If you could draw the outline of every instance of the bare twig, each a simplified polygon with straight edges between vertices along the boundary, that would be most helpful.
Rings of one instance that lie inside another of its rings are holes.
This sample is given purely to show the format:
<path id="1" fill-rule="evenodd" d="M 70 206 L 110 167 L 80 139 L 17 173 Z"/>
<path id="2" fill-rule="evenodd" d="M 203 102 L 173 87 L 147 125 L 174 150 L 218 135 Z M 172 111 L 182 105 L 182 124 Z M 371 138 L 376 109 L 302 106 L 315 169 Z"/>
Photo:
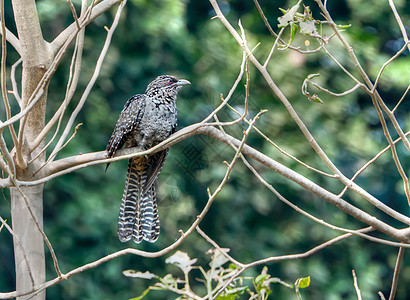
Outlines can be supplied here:
<path id="1" fill-rule="evenodd" d="M 40 151 L 39 155 L 40 154 L 47 149 L 54 140 L 58 133 L 63 117 L 64 113 L 74 94 L 76 90 L 79 80 L 82 61 L 82 55 L 84 44 L 84 36 L 85 30 L 83 27 L 79 32 L 77 37 L 73 55 L 72 60 L 70 65 L 69 78 L 67 85 L 65 97 L 62 103 L 59 108 L 53 116 L 49 121 L 44 127 L 37 137 L 30 146 L 30 152 L 34 151 L 40 144 L 54 125 L 58 121 L 57 127 L 53 136 L 44 148 Z M 84 0 L 83 2 L 81 11 L 81 15 L 85 14 L 87 5 L 87 4 Z"/>
<path id="2" fill-rule="evenodd" d="M 81 28 L 78 18 L 75 8 L 71 0 L 67 0 L 68 3 L 72 12 L 77 28 L 80 30 Z"/>
<path id="3" fill-rule="evenodd" d="M 273 45 L 267 58 L 266 59 L 264 64 L 263 65 L 264 68 L 266 68 L 271 58 L 276 47 L 278 42 L 281 37 L 282 34 L 285 29 L 285 27 L 282 27 L 280 31 L 275 40 Z"/>
<path id="4" fill-rule="evenodd" d="M 2 34 L 2 43 L 1 66 L 1 91 L 3 99 L 5 109 L 6 113 L 6 118 L 8 121 L 11 117 L 11 110 L 10 105 L 8 100 L 6 82 L 6 66 L 7 48 L 6 35 Z M 24 162 L 18 142 L 18 139 L 14 128 L 12 124 L 10 124 L 9 129 L 13 142 L 16 148 L 16 156 L 18 165 L 24 165 Z M 1 20 L 1 24 L 2 32 L 5 32 L 4 4 L 4 0 L 0 0 Z M 15 167 L 9 166 L 13 168 Z"/>
<path id="5" fill-rule="evenodd" d="M 311 84 L 321 91 L 324 92 L 329 95 L 336 97 L 341 97 L 350 94 L 359 88 L 362 88 L 364 84 L 358 83 L 353 87 L 352 88 L 341 93 L 336 93 L 332 92 L 329 90 L 312 81 L 308 79 L 304 79 L 306 80 L 306 83 L 310 83 Z M 307 84 L 306 87 L 307 89 Z"/>
<path id="6" fill-rule="evenodd" d="M 382 155 L 388 151 L 391 147 L 389 144 L 387 147 L 386 147 L 377 154 L 370 160 L 357 171 L 351 179 L 351 181 L 353 181 L 365 170 L 373 163 Z M 348 188 L 347 185 L 338 196 L 341 197 L 342 197 Z M 395 144 L 402 140 L 399 138 L 392 142 Z M 409 131 L 404 134 L 407 136 L 410 134 L 410 131 Z"/>
<path id="7" fill-rule="evenodd" d="M 384 70 L 388 65 L 405 51 L 408 45 L 410 45 L 410 41 L 407 41 L 401 49 L 393 56 L 387 61 L 383 64 L 377 76 L 374 84 L 371 90 L 371 93 L 374 93 L 377 87 L 380 80 L 382 74 Z"/>
<path id="8" fill-rule="evenodd" d="M 354 76 L 333 56 L 327 49 L 326 47 L 323 47 L 324 50 L 327 55 L 336 63 L 338 67 L 354 81 L 358 84 L 368 93 L 370 93 L 370 90 Z"/>
<path id="9" fill-rule="evenodd" d="M 242 62 L 240 67 L 240 71 L 233 85 L 228 93 L 228 95 L 223 99 L 222 103 L 213 110 L 201 123 L 205 123 L 212 119 L 228 102 L 232 96 L 243 76 L 245 68 L 245 64 L 247 59 L 246 54 L 247 53 L 243 52 Z"/>
<path id="10" fill-rule="evenodd" d="M 249 57 L 249 59 L 260 72 L 274 93 L 281 101 L 302 132 L 305 136 L 307 140 L 318 155 L 327 166 L 337 175 L 339 180 L 368 201 L 378 208 L 394 218 L 398 217 L 403 222 L 410 225 L 409 218 L 401 214 L 399 216 L 397 211 L 389 207 L 346 177 L 334 164 L 329 158 L 314 138 L 289 101 L 283 93 L 274 82 L 269 73 L 252 54 L 242 39 L 225 17 L 219 7 L 216 0 L 209 0 L 215 11 L 219 19 L 246 53 Z M 318 0 L 315 1 L 319 1 L 323 8 L 323 4 Z M 337 33 L 340 33 L 336 27 Z M 335 28 L 336 24 L 332 24 Z M 404 135 L 400 135 L 402 139 Z"/>
<path id="11" fill-rule="evenodd" d="M 95 83 L 98 78 L 101 67 L 109 48 L 113 34 L 118 25 L 121 14 L 126 1 L 123 1 L 119 6 L 110 29 L 108 31 L 107 36 L 99 57 L 97 61 L 95 69 L 93 74 L 86 88 L 83 93 L 79 102 L 77 106 L 73 112 L 60 138 L 50 156 L 52 161 L 57 153 L 60 149 L 64 143 L 71 129 L 78 114 L 81 110 L 91 91 Z"/>
<path id="12" fill-rule="evenodd" d="M 403 260 L 404 253 L 406 248 L 400 247 L 398 253 L 394 270 L 394 272 L 391 289 L 389 297 L 389 300 L 394 300 L 397 288 L 399 274 L 402 260 Z"/>
<path id="13" fill-rule="evenodd" d="M 395 112 L 406 96 L 408 92 L 410 89 L 410 85 L 409 85 L 403 95 L 400 99 L 396 105 L 392 110 L 392 113 L 396 113 Z"/>
<path id="14" fill-rule="evenodd" d="M 404 40 L 410 52 L 410 50 L 409 37 L 408 37 L 406 29 L 396 8 L 393 0 L 390 0 L 388 1 L 393 13 L 396 20 L 398 24 L 402 34 Z"/>
<path id="15" fill-rule="evenodd" d="M 355 290 L 358 298 L 358 300 L 362 300 L 362 298 L 361 293 L 359 288 L 357 279 L 356 274 L 353 268 L 352 270 L 352 275 L 353 277 Z"/>
<path id="16" fill-rule="evenodd" d="M 52 137 L 36 156 L 29 161 L 28 164 L 32 163 L 35 160 L 45 151 L 47 150 L 57 136 L 65 111 L 75 92 L 78 82 L 80 73 L 82 57 L 82 53 L 84 38 L 84 29 L 82 29 L 77 37 L 77 41 L 75 49 L 70 67 L 70 73 L 69 80 L 67 84 L 66 94 L 64 99 L 62 103 L 59 108 L 50 120 L 44 127 L 37 137 L 30 146 L 30 152 L 34 151 L 40 144 L 54 125 L 58 121 L 56 129 Z M 75 64 L 74 69 L 74 75 L 72 74 L 73 70 L 73 64 Z"/>
<path id="17" fill-rule="evenodd" d="M 254 130 L 273 146 L 280 152 L 291 159 L 307 168 L 308 169 L 330 178 L 336 178 L 336 175 L 327 173 L 313 167 L 305 163 L 287 152 L 278 145 L 275 143 L 261 131 L 255 126 L 254 125 Z M 227 103 L 227 107 L 240 116 L 241 114 L 234 108 L 228 104 Z M 249 124 L 249 119 L 248 121 L 245 117 L 244 121 Z"/>
<path id="18" fill-rule="evenodd" d="M 373 84 L 367 74 L 364 70 L 356 56 L 353 49 L 346 40 L 343 36 L 324 5 L 322 4 L 321 0 L 315 0 L 322 12 L 328 23 L 335 33 L 348 52 L 356 68 L 359 72 L 367 86 L 371 91 L 373 88 Z M 384 112 L 385 112 L 391 121 L 396 131 L 399 135 L 403 142 L 407 150 L 410 152 L 410 144 L 409 140 L 405 137 L 404 133 L 399 124 L 396 118 L 386 105 L 380 96 L 376 89 L 374 93 L 370 93 L 373 103 L 378 110 L 375 104 L 376 102 L 379 103 Z M 379 118 L 382 123 L 384 121 L 380 117 L 379 113 Z M 388 131 L 384 130 L 385 134 Z M 390 138 L 387 135 L 386 138 Z M 410 201 L 409 197 L 407 201 Z M 382 124 L 383 128 L 385 126 Z M 365 199 L 369 200 L 368 198 Z"/>
<path id="19" fill-rule="evenodd" d="M 88 9 L 86 13 L 81 16 L 78 20 L 82 29 L 84 27 L 90 23 L 96 18 L 102 14 L 106 11 L 118 4 L 122 2 L 121 0 L 106 0 L 99 2 L 101 3 L 96 4 L 97 0 L 93 0 Z M 78 29 L 76 22 L 75 22 L 69 26 L 57 36 L 51 44 L 54 53 L 58 52 L 70 38 Z"/>

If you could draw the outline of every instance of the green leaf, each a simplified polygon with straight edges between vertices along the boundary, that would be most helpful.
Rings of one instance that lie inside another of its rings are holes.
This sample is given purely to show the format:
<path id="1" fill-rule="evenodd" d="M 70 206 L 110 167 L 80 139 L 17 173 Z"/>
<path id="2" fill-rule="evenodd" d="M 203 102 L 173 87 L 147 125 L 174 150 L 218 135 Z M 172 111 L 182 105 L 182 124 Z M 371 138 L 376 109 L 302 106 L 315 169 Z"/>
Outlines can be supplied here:
<path id="1" fill-rule="evenodd" d="M 135 278 L 149 279 L 158 278 L 158 276 L 147 271 L 143 273 L 139 271 L 131 270 L 125 270 L 122 272 L 124 276 Z"/>
<path id="2" fill-rule="evenodd" d="M 309 100 L 314 102 L 317 103 L 323 104 L 323 102 L 319 97 L 318 95 L 314 94 L 312 96 L 308 96 L 308 98 Z"/>
<path id="3" fill-rule="evenodd" d="M 295 285 L 296 285 L 300 288 L 305 288 L 309 287 L 310 283 L 310 276 L 308 276 L 306 277 L 297 279 L 296 283 L 295 281 Z"/>
<path id="4" fill-rule="evenodd" d="M 187 253 L 178 250 L 175 254 L 169 257 L 165 260 L 165 263 L 172 264 L 173 264 L 180 268 L 184 273 L 188 273 L 192 268 L 192 266 L 197 260 L 198 259 L 193 259 L 191 260 Z"/>
<path id="5" fill-rule="evenodd" d="M 348 28 L 352 26 L 353 25 L 350 24 L 346 25 L 338 25 L 336 26 L 343 29 Z"/>
<path id="6" fill-rule="evenodd" d="M 291 28 L 290 39 L 288 43 L 289 46 L 293 41 L 296 34 L 297 30 L 299 26 L 297 24 L 291 23 Z"/>
<path id="7" fill-rule="evenodd" d="M 299 7 L 299 3 L 298 3 L 290 9 L 286 11 L 286 13 L 281 17 L 280 17 L 277 19 L 279 23 L 278 26 L 279 28 L 286 27 L 289 23 L 293 21 L 296 13 Z M 284 11 L 282 10 L 281 10 L 282 12 Z"/>
<path id="8" fill-rule="evenodd" d="M 268 274 L 262 274 L 258 275 L 255 279 L 255 283 L 256 285 L 260 285 L 271 276 Z"/>

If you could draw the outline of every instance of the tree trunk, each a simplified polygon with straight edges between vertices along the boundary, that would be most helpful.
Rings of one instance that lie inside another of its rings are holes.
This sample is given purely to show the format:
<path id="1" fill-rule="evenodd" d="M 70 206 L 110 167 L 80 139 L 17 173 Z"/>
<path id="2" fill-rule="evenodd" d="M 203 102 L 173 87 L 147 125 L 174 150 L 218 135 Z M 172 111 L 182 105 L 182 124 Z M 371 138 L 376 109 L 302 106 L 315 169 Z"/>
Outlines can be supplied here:
<path id="1" fill-rule="evenodd" d="M 29 291 L 33 288 L 31 278 L 33 278 L 35 286 L 45 282 L 45 268 L 44 241 L 31 216 L 22 197 L 16 188 L 11 188 L 11 213 L 13 230 L 22 245 L 17 245 L 17 240 L 14 238 L 15 269 L 16 273 L 16 291 L 19 293 Z M 36 187 L 22 188 L 23 192 L 32 202 L 32 209 L 40 226 L 42 227 L 43 205 L 43 186 L 34 186 Z M 37 299 L 35 300 L 45 299 L 45 291 L 30 299 Z M 29 264 L 32 277 L 30 276 L 29 272 L 22 250 L 23 247 Z M 20 297 L 17 299 L 26 299 L 30 296 Z"/>
<path id="2" fill-rule="evenodd" d="M 45 282 L 45 266 L 44 241 L 32 217 L 20 192 L 15 188 L 11 188 L 11 210 L 13 230 L 15 235 L 14 244 L 16 279 L 16 293 L 23 293 L 32 290 L 32 277 L 35 285 Z M 22 109 L 26 106 L 29 99 L 52 61 L 52 56 L 49 45 L 43 38 L 34 0 L 13 0 L 12 3 L 18 35 L 21 44 L 22 70 L 22 80 L 21 84 L 22 94 Z M 46 91 L 27 116 L 26 124 L 22 128 L 23 118 L 20 122 L 19 136 L 23 136 L 21 148 L 23 157 L 26 162 L 36 155 L 36 151 L 30 154 L 29 145 L 38 135 L 44 126 L 45 120 L 46 102 L 47 94 Z M 31 202 L 33 212 L 39 225 L 43 227 L 43 185 L 22 188 L 23 192 Z M 41 155 L 37 160 L 27 166 L 21 164 L 17 166 L 17 178 L 23 180 L 34 180 L 33 174 L 44 162 L 45 156 Z M 23 251 L 19 248 L 18 241 L 23 245 L 32 276 L 29 274 Z M 45 299 L 45 291 L 29 299 L 41 300 Z M 25 299 L 30 298 L 22 296 L 17 299 Z"/>

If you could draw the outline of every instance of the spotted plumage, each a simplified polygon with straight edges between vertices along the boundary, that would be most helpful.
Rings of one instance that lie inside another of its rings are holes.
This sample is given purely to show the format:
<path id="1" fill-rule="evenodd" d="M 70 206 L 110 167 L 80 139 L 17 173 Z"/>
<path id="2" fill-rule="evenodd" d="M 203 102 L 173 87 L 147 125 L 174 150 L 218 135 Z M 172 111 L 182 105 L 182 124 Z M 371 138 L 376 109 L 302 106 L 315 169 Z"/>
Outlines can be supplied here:
<path id="1" fill-rule="evenodd" d="M 181 87 L 190 83 L 186 80 L 180 80 L 170 75 L 163 75 L 158 77 L 148 85 L 144 94 L 139 94 L 132 97 L 125 103 L 107 146 L 107 157 L 113 157 L 118 149 L 122 147 L 139 147 L 142 151 L 151 148 L 167 138 L 176 130 L 177 122 L 177 115 L 176 100 L 177 94 Z M 156 180 L 162 168 L 169 149 L 166 149 L 153 154 L 129 159 L 127 176 L 119 214 L 118 229 L 118 237 L 123 243 L 132 239 L 137 243 L 143 240 L 153 242 L 157 240 L 160 228 L 158 215 L 156 195 Z"/>

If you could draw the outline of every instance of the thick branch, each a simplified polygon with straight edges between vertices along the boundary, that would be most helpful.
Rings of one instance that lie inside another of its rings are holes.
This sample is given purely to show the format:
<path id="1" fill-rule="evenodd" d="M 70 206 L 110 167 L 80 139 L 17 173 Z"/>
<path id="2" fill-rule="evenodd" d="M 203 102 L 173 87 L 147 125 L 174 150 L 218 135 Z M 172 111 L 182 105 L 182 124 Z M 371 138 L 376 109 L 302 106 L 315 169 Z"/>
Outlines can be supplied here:
<path id="1" fill-rule="evenodd" d="M 232 144 L 237 147 L 242 143 L 235 138 L 228 135 L 213 127 L 202 124 L 194 124 L 179 131 L 168 139 L 154 147 L 144 152 L 136 152 L 139 148 L 132 148 L 124 149 L 118 152 L 118 156 L 110 159 L 105 159 L 106 155 L 105 151 L 79 155 L 59 160 L 52 163 L 48 168 L 48 173 L 55 172 L 54 174 L 39 180 L 28 182 L 19 182 L 20 185 L 35 185 L 40 184 L 53 178 L 91 165 L 104 164 L 108 162 L 115 161 L 157 152 L 195 134 L 204 134 L 229 145 Z M 343 211 L 351 215 L 357 219 L 398 240 L 404 242 L 408 242 L 410 235 L 410 229 L 396 229 L 388 225 L 374 217 L 350 204 L 341 198 L 316 184 L 298 173 L 279 163 L 248 145 L 243 145 L 242 153 L 252 158 L 281 175 L 289 179 L 323 199 L 336 206 Z M 407 221 L 408 217 L 396 212 L 395 218 Z M 62 170 L 57 172 L 55 170 Z"/>

